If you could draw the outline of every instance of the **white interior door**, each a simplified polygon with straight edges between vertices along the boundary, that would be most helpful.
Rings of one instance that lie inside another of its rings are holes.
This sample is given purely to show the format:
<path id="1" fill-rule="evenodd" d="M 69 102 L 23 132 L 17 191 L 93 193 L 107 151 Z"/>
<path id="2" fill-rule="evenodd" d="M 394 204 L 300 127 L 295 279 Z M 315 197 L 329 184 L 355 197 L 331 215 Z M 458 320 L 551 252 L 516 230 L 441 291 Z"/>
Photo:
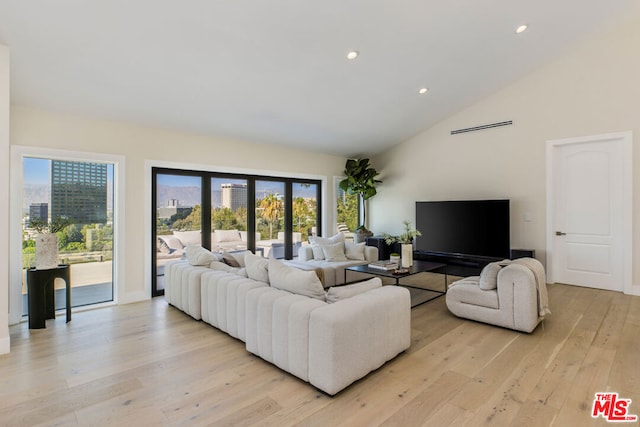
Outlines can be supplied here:
<path id="1" fill-rule="evenodd" d="M 551 206 L 549 218 L 550 260 L 552 281 L 562 283 L 619 291 L 625 290 L 626 271 L 625 260 L 630 259 L 626 236 L 630 235 L 630 202 L 625 199 L 630 197 L 627 191 L 630 186 L 626 171 L 627 147 L 630 151 L 630 133 L 549 142 L 551 175 L 548 198 Z"/>

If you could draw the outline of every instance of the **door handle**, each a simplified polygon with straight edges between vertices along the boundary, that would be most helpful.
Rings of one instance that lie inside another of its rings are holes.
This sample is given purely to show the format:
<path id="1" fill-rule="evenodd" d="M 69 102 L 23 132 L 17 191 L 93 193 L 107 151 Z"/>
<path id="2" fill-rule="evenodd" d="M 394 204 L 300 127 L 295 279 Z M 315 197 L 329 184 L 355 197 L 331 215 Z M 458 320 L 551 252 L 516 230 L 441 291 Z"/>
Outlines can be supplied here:
<path id="1" fill-rule="evenodd" d="M 556 231 L 555 234 L 557 236 L 563 236 L 567 234 L 565 233 L 560 231 Z"/>

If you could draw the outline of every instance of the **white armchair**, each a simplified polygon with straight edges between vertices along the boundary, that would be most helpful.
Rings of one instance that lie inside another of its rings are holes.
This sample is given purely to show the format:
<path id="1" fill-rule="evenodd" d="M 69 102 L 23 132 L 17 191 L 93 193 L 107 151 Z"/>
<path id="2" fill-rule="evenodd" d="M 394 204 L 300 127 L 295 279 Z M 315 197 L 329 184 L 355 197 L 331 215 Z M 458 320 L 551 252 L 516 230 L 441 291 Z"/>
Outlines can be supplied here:
<path id="1" fill-rule="evenodd" d="M 532 258 L 523 258 L 512 261 L 506 260 L 502 262 L 488 264 L 482 271 L 481 275 L 469 277 L 453 283 L 449 286 L 446 296 L 446 303 L 449 310 L 456 316 L 529 333 L 533 331 L 541 320 L 550 313 L 549 309 L 544 268 L 540 262 Z"/>

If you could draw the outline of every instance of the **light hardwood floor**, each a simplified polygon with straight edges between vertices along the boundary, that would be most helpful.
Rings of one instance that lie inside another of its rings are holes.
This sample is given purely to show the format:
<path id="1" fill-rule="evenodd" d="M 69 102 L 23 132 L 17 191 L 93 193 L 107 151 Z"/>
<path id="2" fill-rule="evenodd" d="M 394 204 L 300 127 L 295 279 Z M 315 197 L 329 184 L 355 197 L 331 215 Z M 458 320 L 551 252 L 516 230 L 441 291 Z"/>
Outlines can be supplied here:
<path id="1" fill-rule="evenodd" d="M 582 426 L 607 424 L 602 418 L 593 420 L 590 413 L 595 392 L 614 391 L 631 400 L 630 413 L 640 415 L 640 297 L 564 285 L 549 285 L 552 315 L 530 335 L 456 318 L 448 313 L 443 297 L 412 309 L 412 348 L 332 398 L 247 352 L 241 342 L 168 306 L 163 299 L 78 313 L 68 325 L 62 317 L 47 322 L 47 330 L 29 330 L 27 324 L 11 326 L 12 353 L 0 357 L 0 426 L 69 425 L 94 426 L 113 425 L 230 425 L 392 426 L 499 425 Z"/>

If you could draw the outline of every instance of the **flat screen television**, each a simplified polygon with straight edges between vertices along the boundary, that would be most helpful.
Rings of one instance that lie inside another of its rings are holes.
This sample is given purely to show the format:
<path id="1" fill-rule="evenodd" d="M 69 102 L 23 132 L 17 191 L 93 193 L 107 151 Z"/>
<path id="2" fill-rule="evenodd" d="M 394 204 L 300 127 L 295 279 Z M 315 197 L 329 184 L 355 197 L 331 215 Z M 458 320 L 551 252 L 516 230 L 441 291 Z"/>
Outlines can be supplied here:
<path id="1" fill-rule="evenodd" d="M 416 227 L 423 235 L 416 238 L 416 251 L 496 258 L 510 258 L 510 211 L 509 200 L 464 200 L 460 201 L 416 201 Z"/>

